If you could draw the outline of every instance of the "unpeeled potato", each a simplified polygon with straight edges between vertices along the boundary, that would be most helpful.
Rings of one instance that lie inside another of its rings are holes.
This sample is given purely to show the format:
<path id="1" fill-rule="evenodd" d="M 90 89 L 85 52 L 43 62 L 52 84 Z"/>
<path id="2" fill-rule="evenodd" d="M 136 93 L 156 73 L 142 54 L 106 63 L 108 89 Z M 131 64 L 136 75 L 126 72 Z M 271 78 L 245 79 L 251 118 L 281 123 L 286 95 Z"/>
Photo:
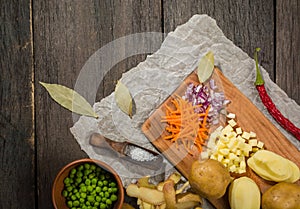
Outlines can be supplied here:
<path id="1" fill-rule="evenodd" d="M 208 159 L 203 161 L 197 161 L 193 162 L 188 179 L 192 188 L 201 196 L 210 199 L 217 199 L 221 197 L 226 193 L 226 189 L 231 181 L 230 175 L 228 171 L 223 164 L 218 161 L 212 159 Z"/>
<path id="2" fill-rule="evenodd" d="M 270 188 L 263 194 L 262 199 L 262 209 L 300 209 L 300 186 L 292 183 L 291 183 L 282 182 L 275 185 Z"/>

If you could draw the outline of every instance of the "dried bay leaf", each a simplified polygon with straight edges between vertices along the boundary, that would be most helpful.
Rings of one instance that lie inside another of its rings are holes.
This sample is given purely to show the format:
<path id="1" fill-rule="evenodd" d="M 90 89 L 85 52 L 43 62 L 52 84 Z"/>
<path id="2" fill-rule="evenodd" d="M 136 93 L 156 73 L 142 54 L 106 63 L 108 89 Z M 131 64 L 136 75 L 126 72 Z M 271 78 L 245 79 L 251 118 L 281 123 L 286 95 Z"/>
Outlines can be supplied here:
<path id="1" fill-rule="evenodd" d="M 48 92 L 53 99 L 59 104 L 69 110 L 75 113 L 82 115 L 98 118 L 97 114 L 94 111 L 92 107 L 86 100 L 86 99 L 79 94 L 75 91 L 62 85 L 45 83 L 43 82 L 39 82 Z"/>
<path id="2" fill-rule="evenodd" d="M 120 109 L 130 117 L 132 117 L 133 113 L 133 110 L 134 102 L 130 93 L 129 89 L 120 81 L 119 80 L 115 88 L 115 97 L 116 103 Z"/>
<path id="3" fill-rule="evenodd" d="M 214 56 L 212 52 L 210 51 L 204 56 L 203 56 L 199 63 L 197 70 L 198 78 L 201 83 L 203 83 L 208 79 L 209 79 L 212 74 L 214 67 Z"/>

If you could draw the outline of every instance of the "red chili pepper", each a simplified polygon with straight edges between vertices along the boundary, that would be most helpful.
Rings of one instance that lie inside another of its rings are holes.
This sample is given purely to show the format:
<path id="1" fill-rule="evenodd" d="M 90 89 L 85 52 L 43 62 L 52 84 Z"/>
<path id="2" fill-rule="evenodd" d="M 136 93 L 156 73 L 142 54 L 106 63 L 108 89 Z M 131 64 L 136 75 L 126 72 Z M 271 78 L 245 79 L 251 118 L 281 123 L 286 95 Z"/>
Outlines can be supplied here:
<path id="1" fill-rule="evenodd" d="M 291 121 L 282 115 L 282 114 L 277 108 L 270 97 L 269 96 L 265 88 L 263 79 L 258 66 L 258 57 L 257 52 L 261 51 L 258 47 L 255 52 L 254 56 L 256 63 L 256 78 L 255 85 L 257 90 L 258 90 L 260 98 L 261 98 L 262 102 L 267 109 L 268 111 L 271 115 L 284 129 L 288 131 L 292 134 L 300 141 L 300 129 L 294 125 Z"/>

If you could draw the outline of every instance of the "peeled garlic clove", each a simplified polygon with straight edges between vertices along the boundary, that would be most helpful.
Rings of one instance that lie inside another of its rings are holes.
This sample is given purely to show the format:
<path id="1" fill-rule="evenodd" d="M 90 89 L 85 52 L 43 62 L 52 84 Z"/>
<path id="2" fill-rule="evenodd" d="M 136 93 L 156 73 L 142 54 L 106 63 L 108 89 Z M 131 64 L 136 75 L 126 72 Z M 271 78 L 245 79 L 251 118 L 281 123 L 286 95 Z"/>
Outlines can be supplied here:
<path id="1" fill-rule="evenodd" d="M 260 191 L 256 183 L 251 179 L 247 177 L 241 177 L 239 178 L 234 180 L 231 184 L 229 188 L 229 201 L 231 209 L 242 209 L 240 208 L 247 209 L 258 209 L 260 208 L 260 204 L 261 196 Z"/>

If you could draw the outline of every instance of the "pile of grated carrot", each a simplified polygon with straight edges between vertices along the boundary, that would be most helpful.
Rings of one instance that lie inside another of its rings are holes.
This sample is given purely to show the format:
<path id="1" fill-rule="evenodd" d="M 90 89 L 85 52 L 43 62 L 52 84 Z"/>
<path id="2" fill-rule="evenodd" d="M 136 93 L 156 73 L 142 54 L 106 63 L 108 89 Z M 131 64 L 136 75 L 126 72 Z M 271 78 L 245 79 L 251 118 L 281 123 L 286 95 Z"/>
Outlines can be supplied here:
<path id="1" fill-rule="evenodd" d="M 189 154 L 193 155 L 192 147 L 195 145 L 200 153 L 202 150 L 202 146 L 205 145 L 205 140 L 207 140 L 209 131 L 207 121 L 208 114 L 210 106 L 206 109 L 205 113 L 197 114 L 194 110 L 202 105 L 196 105 L 194 106 L 189 102 L 185 100 L 181 97 L 176 95 L 171 101 L 172 105 L 165 104 L 166 111 L 166 115 L 162 117 L 161 123 L 166 121 L 167 125 L 165 129 L 169 134 L 163 137 L 164 140 L 169 140 L 175 144 L 178 149 L 179 144 L 183 144 L 183 146 Z"/>

